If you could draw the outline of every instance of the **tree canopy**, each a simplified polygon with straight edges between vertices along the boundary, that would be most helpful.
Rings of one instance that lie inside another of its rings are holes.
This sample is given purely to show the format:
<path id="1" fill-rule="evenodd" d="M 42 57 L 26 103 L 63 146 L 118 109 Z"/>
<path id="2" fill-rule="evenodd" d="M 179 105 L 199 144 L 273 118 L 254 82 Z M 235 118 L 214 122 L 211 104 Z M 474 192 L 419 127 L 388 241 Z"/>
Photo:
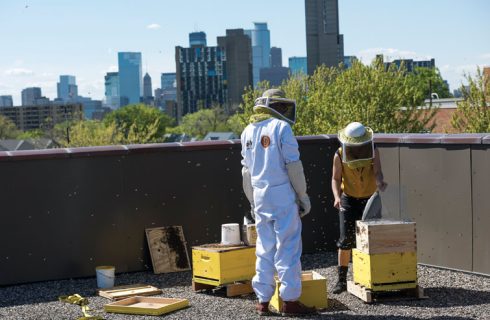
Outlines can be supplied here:
<path id="1" fill-rule="evenodd" d="M 469 85 L 466 87 L 461 85 L 461 89 L 464 100 L 457 102 L 457 110 L 453 115 L 451 121 L 452 126 L 460 132 L 469 133 L 473 133 L 490 132 L 490 79 L 482 74 L 482 71 L 478 67 L 476 76 L 465 75 Z"/>

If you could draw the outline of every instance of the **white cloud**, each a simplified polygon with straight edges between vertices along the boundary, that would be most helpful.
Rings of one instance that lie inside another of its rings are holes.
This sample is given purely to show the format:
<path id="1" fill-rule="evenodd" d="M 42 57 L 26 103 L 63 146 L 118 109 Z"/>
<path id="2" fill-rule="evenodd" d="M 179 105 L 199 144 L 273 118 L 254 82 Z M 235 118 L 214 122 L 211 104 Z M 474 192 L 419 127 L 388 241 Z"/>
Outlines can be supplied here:
<path id="1" fill-rule="evenodd" d="M 490 53 L 484 53 L 486 54 L 482 54 L 480 57 L 481 59 L 490 60 Z"/>
<path id="2" fill-rule="evenodd" d="M 151 24 L 146 26 L 147 29 L 156 30 L 161 28 L 162 27 L 158 24 L 154 23 Z"/>
<path id="3" fill-rule="evenodd" d="M 11 76 L 19 76 L 32 75 L 34 72 L 32 70 L 23 68 L 13 68 L 5 71 L 5 74 Z"/>
<path id="4" fill-rule="evenodd" d="M 111 65 L 107 70 L 107 72 L 117 72 L 118 70 L 118 66 L 116 65 Z"/>
<path id="5" fill-rule="evenodd" d="M 375 58 L 377 54 L 382 54 L 385 61 L 391 61 L 397 59 L 404 59 L 427 60 L 433 57 L 426 55 L 422 55 L 416 52 L 407 50 L 403 50 L 394 48 L 367 48 L 369 49 L 364 49 L 358 52 L 357 57 L 364 63 L 371 63 L 374 58 Z"/>

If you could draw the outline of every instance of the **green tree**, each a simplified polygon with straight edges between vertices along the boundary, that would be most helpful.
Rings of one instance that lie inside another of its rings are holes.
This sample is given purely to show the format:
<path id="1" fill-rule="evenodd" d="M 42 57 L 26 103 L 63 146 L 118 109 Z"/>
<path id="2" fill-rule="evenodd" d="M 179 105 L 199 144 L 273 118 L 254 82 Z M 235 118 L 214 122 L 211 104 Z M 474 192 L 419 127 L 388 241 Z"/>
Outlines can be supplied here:
<path id="1" fill-rule="evenodd" d="M 123 142 L 124 138 L 123 134 L 118 130 L 116 124 L 112 122 L 107 124 L 103 122 L 92 120 L 82 121 L 72 124 L 69 129 L 70 130 L 69 134 L 70 140 L 69 142 L 63 138 L 59 140 L 63 147 L 74 147 L 97 146 L 120 144 Z"/>
<path id="2" fill-rule="evenodd" d="M 224 111 L 224 109 L 218 106 L 214 106 L 213 108 L 207 109 L 200 109 L 199 111 L 185 115 L 182 119 L 181 124 L 177 127 L 170 129 L 169 132 L 176 133 L 183 133 L 202 139 L 208 132 L 217 131 L 230 131 L 229 127 L 227 124 L 228 115 Z"/>
<path id="3" fill-rule="evenodd" d="M 447 98 L 452 97 L 448 87 L 437 68 L 425 68 L 419 67 L 414 70 L 414 72 L 408 75 L 413 81 L 413 85 L 423 92 L 423 96 L 426 100 L 430 98 L 430 91 L 437 94 L 439 98 Z"/>
<path id="4" fill-rule="evenodd" d="M 270 88 L 269 82 L 263 81 L 264 82 L 259 82 L 255 88 L 251 87 L 247 87 L 242 96 L 242 102 L 239 107 L 236 111 L 232 116 L 228 118 L 227 123 L 227 127 L 236 134 L 240 135 L 244 128 L 248 125 L 250 117 L 253 113 L 253 107 L 256 99 L 261 96 L 264 91 Z"/>
<path id="5" fill-rule="evenodd" d="M 414 86 L 414 81 L 412 77 L 408 76 L 404 68 L 393 66 L 387 71 L 379 61 L 375 61 L 372 65 L 367 66 L 359 62 L 354 62 L 351 68 L 345 70 L 320 66 L 312 76 L 294 77 L 283 83 L 281 87 L 289 98 L 295 99 L 297 104 L 297 121 L 293 128 L 296 135 L 311 135 L 331 133 L 335 133 L 351 121 L 359 121 L 373 128 L 376 132 L 395 133 L 431 131 L 434 126 L 433 119 L 437 110 L 433 108 L 419 108 L 424 102 L 424 93 L 419 86 Z M 243 95 L 243 103 L 239 112 L 229 120 L 242 125 L 242 129 L 248 122 L 249 116 L 252 112 L 253 102 L 267 88 L 249 89 Z"/>
<path id="6" fill-rule="evenodd" d="M 1 115 L 0 116 L 0 139 L 12 139 L 16 138 L 19 134 L 20 133 L 19 131 L 13 122 L 8 118 Z"/>
<path id="7" fill-rule="evenodd" d="M 467 133 L 475 133 L 490 132 L 490 79 L 484 76 L 478 67 L 476 76 L 472 77 L 469 75 L 465 75 L 469 85 L 468 88 L 462 85 L 461 89 L 464 100 L 457 102 L 457 111 L 452 115 L 451 123 L 454 128 L 460 132 Z"/>
<path id="8" fill-rule="evenodd" d="M 104 120 L 105 125 L 115 124 L 116 128 L 123 136 L 125 141 L 129 143 L 140 143 L 161 142 L 166 131 L 166 129 L 174 122 L 169 116 L 157 109 L 143 104 L 136 104 L 134 105 L 129 105 L 112 112 L 105 117 Z"/>

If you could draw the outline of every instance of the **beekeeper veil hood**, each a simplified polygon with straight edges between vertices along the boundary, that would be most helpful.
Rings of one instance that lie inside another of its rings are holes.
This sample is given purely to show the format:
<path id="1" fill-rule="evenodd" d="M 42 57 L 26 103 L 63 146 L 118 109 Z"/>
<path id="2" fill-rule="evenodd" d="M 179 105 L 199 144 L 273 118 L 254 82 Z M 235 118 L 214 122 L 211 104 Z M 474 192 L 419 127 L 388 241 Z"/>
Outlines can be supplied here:
<path id="1" fill-rule="evenodd" d="M 342 146 L 342 162 L 347 164 L 351 168 L 356 168 L 365 166 L 372 163 L 374 156 L 373 133 L 371 128 L 365 126 L 358 122 L 352 122 L 343 129 L 339 131 L 338 138 Z"/>
<path id="2" fill-rule="evenodd" d="M 270 114 L 273 116 L 286 121 L 292 125 L 296 122 L 296 105 L 295 100 L 285 98 L 285 93 L 279 89 L 269 89 L 264 92 L 263 95 L 255 100 L 255 104 L 253 110 L 257 113 L 262 112 Z"/>

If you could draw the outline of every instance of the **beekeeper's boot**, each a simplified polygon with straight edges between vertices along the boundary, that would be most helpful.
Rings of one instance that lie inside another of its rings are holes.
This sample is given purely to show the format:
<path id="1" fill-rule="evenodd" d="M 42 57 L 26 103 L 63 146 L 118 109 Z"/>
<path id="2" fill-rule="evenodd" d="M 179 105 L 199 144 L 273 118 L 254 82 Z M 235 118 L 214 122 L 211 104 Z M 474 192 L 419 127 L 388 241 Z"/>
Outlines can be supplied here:
<path id="1" fill-rule="evenodd" d="M 348 267 L 346 266 L 338 266 L 338 280 L 332 292 L 335 294 L 339 294 L 347 290 L 347 277 Z"/>

